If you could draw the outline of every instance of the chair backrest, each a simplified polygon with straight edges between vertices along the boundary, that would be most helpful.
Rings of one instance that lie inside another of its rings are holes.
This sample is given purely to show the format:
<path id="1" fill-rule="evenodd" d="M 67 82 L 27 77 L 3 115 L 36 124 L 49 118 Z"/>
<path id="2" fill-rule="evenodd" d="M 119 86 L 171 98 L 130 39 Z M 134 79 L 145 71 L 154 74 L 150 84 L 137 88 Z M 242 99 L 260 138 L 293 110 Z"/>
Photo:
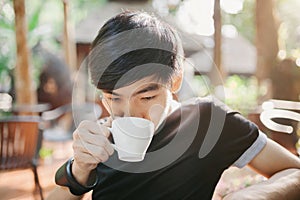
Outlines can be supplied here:
<path id="1" fill-rule="evenodd" d="M 0 118 L 0 170 L 29 168 L 31 166 L 36 165 L 36 157 L 38 149 L 39 131 L 39 122 L 40 120 L 38 116 L 8 116 L 10 117 Z"/>

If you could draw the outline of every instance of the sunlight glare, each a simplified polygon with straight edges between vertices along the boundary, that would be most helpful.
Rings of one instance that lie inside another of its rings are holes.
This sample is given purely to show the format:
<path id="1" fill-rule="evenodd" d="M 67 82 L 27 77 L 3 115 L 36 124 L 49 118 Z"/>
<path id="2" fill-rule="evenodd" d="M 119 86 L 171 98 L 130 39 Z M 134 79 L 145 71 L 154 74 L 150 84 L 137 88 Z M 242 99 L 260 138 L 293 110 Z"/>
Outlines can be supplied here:
<path id="1" fill-rule="evenodd" d="M 296 62 L 297 67 L 300 67 L 300 58 L 298 58 L 297 57 Z"/>
<path id="2" fill-rule="evenodd" d="M 3 11 L 4 15 L 8 20 L 13 21 L 14 19 L 14 11 L 12 7 L 8 3 L 3 6 Z"/>
<path id="3" fill-rule="evenodd" d="M 177 20 L 180 28 L 185 31 L 192 34 L 206 35 L 207 36 L 212 35 L 214 32 L 213 21 L 213 11 L 214 1 L 210 0 L 187 0 L 189 1 L 184 1 L 181 6 L 180 6 L 176 15 Z"/>
<path id="4" fill-rule="evenodd" d="M 237 37 L 238 33 L 238 32 L 235 26 L 228 24 L 227 25 L 223 25 L 222 28 L 222 35 L 228 38 L 233 38 Z"/>
<path id="5" fill-rule="evenodd" d="M 243 4 L 244 0 L 221 0 L 221 8 L 226 12 L 230 14 L 236 14 L 240 12 L 243 8 Z"/>

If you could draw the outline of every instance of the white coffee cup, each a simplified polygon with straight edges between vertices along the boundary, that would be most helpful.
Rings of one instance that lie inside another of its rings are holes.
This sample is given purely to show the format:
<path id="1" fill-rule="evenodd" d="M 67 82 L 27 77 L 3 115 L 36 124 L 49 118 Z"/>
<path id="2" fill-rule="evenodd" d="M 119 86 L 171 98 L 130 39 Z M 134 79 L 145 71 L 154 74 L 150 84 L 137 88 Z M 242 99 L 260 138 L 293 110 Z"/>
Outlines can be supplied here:
<path id="1" fill-rule="evenodd" d="M 141 118 L 133 117 L 121 117 L 123 118 L 118 118 L 112 121 L 112 127 L 108 129 L 111 131 L 115 144 L 112 144 L 114 148 L 118 153 L 118 158 L 123 161 L 132 162 L 138 162 L 143 160 L 145 156 L 147 150 L 152 140 L 154 133 L 154 123 L 149 120 Z"/>

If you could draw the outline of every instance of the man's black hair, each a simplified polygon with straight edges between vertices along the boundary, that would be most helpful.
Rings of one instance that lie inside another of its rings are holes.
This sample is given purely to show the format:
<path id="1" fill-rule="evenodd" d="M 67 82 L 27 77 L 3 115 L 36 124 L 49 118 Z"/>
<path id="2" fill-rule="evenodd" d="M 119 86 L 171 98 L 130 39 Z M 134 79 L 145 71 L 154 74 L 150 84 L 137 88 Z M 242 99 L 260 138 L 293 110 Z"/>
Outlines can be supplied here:
<path id="1" fill-rule="evenodd" d="M 181 41 L 177 33 L 171 26 L 144 12 L 136 11 L 125 11 L 107 21 L 100 30 L 92 45 L 92 49 L 88 59 L 88 63 L 90 71 L 92 82 L 98 89 L 109 90 L 113 90 L 130 84 L 143 78 L 150 76 L 163 83 L 167 83 L 172 77 L 175 74 L 180 70 L 183 53 Z"/>

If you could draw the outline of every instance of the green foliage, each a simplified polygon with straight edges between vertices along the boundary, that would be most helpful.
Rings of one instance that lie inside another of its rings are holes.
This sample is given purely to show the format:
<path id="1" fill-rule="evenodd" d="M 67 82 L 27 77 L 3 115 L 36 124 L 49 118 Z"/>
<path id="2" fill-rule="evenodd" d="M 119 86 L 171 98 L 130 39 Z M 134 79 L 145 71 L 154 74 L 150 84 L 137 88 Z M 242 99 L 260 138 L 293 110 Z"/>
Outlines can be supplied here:
<path id="1" fill-rule="evenodd" d="M 0 18 L 0 74 L 1 80 L 0 82 L 1 86 L 1 90 L 3 90 L 5 84 L 11 84 L 4 81 L 9 79 L 8 77 L 12 77 L 13 72 L 12 72 L 16 64 L 16 45 L 15 36 L 16 38 L 15 30 L 14 15 L 13 6 L 11 1 L 6 0 L 1 8 L 0 13 L 1 13 Z M 41 0 L 41 2 L 35 6 L 33 12 L 29 14 L 27 18 L 28 26 L 28 34 L 29 48 L 32 48 L 38 41 L 42 40 L 45 35 L 45 33 L 37 30 L 41 27 L 39 21 L 42 10 L 44 4 Z M 39 72 L 39 68 L 35 68 L 33 71 L 34 76 L 33 76 L 36 86 L 38 82 Z M 8 92 L 6 88 L 6 92 Z"/>
<path id="2" fill-rule="evenodd" d="M 257 101 L 259 94 L 258 86 L 257 81 L 255 77 L 249 77 L 251 78 L 234 75 L 229 77 L 228 77 L 225 83 L 225 93 L 226 97 L 225 99 L 225 103 L 233 109 L 237 110 L 246 117 L 249 112 L 249 111 L 254 110 L 257 106 Z"/>
<path id="3" fill-rule="evenodd" d="M 48 158 L 48 157 L 52 156 L 53 153 L 53 149 L 42 147 L 39 152 L 39 156 L 43 159 Z"/>
<path id="4" fill-rule="evenodd" d="M 228 77 L 225 81 L 224 85 L 225 97 L 224 101 L 227 105 L 233 109 L 238 111 L 245 116 L 252 110 L 256 108 L 257 104 L 257 100 L 260 94 L 260 90 L 258 89 L 258 85 L 257 81 L 255 77 L 246 77 L 235 75 Z M 208 77 L 204 75 L 197 75 L 193 79 L 191 84 L 193 87 L 194 92 L 196 96 L 203 97 L 209 95 L 217 95 L 218 88 L 213 88 Z"/>
<path id="5" fill-rule="evenodd" d="M 34 30 L 39 24 L 40 14 L 41 16 L 41 11 L 43 7 L 44 3 L 41 1 L 36 7 L 31 15 L 30 17 L 29 15 L 28 31 L 30 32 Z"/>
<path id="6" fill-rule="evenodd" d="M 279 29 L 279 35 L 280 39 L 284 42 L 281 47 L 282 48 L 286 50 L 287 57 L 291 57 L 298 58 L 300 57 L 300 16 L 299 14 L 300 4 L 299 0 L 277 0 L 276 2 L 276 6 L 277 10 L 276 15 L 278 17 L 280 24 L 281 22 Z"/>
<path id="7" fill-rule="evenodd" d="M 0 7 L 0 91 L 5 91 L 6 93 L 10 89 L 11 81 L 11 70 L 14 68 L 15 64 L 15 53 L 14 53 L 16 50 L 15 45 L 15 41 L 14 20 L 13 22 L 14 16 L 12 7 L 8 4 L 4 2 L 2 7 Z"/>
<path id="8" fill-rule="evenodd" d="M 194 92 L 196 96 L 203 97 L 211 94 L 212 88 L 209 78 L 205 75 L 195 75 L 193 80 L 192 80 L 193 92 Z"/>
<path id="9" fill-rule="evenodd" d="M 26 11 L 28 36 L 28 48 L 32 49 L 38 42 L 43 42 L 47 48 L 53 51 L 59 51 L 62 45 L 57 43 L 57 38 L 62 38 L 63 22 L 63 5 L 61 0 L 45 1 L 35 0 L 25 1 Z M 4 0 L 0 4 L 0 79 L 0 91 L 4 88 L 3 84 L 11 84 L 7 83 L 8 77 L 13 75 L 13 70 L 16 64 L 16 49 L 14 16 L 13 3 L 11 0 Z M 93 0 L 89 1 L 81 0 L 70 1 L 70 15 L 74 22 L 77 23 L 88 15 L 91 9 L 102 5 L 107 0 Z M 32 57 L 33 73 L 33 77 L 36 88 L 39 83 L 38 83 L 41 66 L 41 64 L 37 57 Z"/>
<path id="10" fill-rule="evenodd" d="M 280 40 L 285 41 L 281 44 L 282 48 L 286 49 L 287 56 L 298 58 L 300 55 L 300 43 L 299 38 L 300 22 L 299 24 L 300 18 L 299 12 L 300 6 L 300 0 L 275 0 L 274 3 L 274 14 L 279 26 L 279 36 Z M 244 0 L 243 9 L 242 11 L 236 14 L 229 14 L 223 11 L 222 14 L 222 24 L 230 24 L 236 27 L 237 31 L 251 42 L 254 43 L 255 37 L 255 0 Z"/>
<path id="11" fill-rule="evenodd" d="M 99 8 L 99 7 L 107 2 L 107 0 L 89 0 L 87 4 L 87 1 L 85 0 L 79 0 L 75 1 L 72 1 L 72 6 L 70 11 L 74 14 L 72 15 L 74 23 L 76 24 L 82 20 L 95 9 Z"/>
<path id="12" fill-rule="evenodd" d="M 236 27 L 237 31 L 251 42 L 254 43 L 255 31 L 255 0 L 244 0 L 243 9 L 240 13 L 234 14 L 229 14 L 225 12 L 222 12 L 222 23 L 225 24 L 230 24 Z"/>

